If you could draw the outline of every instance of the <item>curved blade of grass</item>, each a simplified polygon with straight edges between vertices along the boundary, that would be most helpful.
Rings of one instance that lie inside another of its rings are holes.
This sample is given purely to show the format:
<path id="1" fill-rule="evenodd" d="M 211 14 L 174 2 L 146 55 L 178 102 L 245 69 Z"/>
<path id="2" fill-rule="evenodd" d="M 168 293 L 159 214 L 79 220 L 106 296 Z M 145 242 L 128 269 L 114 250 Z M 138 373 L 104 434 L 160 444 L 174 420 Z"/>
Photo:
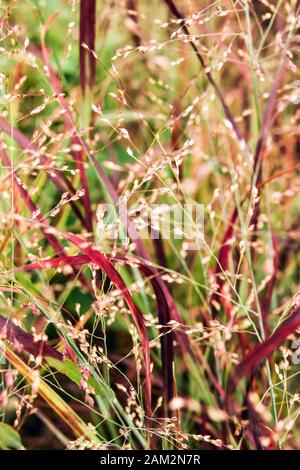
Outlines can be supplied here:
<path id="1" fill-rule="evenodd" d="M 162 363 L 164 390 L 166 409 L 169 415 L 170 411 L 168 405 L 174 397 L 174 387 L 173 366 L 174 356 L 173 345 L 174 335 L 169 324 L 171 319 L 168 304 L 164 293 L 161 278 L 156 274 L 155 270 L 145 264 L 138 262 L 138 267 L 143 274 L 148 277 L 153 287 L 157 302 L 158 314 L 160 324 L 164 327 L 163 333 L 160 338 L 162 350 Z M 44 259 L 12 270 L 14 272 L 45 269 L 62 267 L 68 265 L 73 266 L 77 266 L 91 263 L 91 258 L 86 255 L 80 255 L 76 256 L 68 256 L 57 258 Z M 117 258 L 117 260 L 130 264 L 130 261 L 125 258 Z M 122 292 L 124 292 L 124 288 L 122 288 Z"/>
<path id="2" fill-rule="evenodd" d="M 62 236 L 80 249 L 89 259 L 93 263 L 100 267 L 101 270 L 106 273 L 106 274 L 111 281 L 121 292 L 130 310 L 136 326 L 141 338 L 141 342 L 143 350 L 145 363 L 145 375 L 146 377 L 145 392 L 146 412 L 149 419 L 151 415 L 151 397 L 152 393 L 151 390 L 150 351 L 148 335 L 142 314 L 133 301 L 128 289 L 121 276 L 104 254 L 92 248 L 92 245 L 85 240 L 82 240 L 79 236 L 66 232 L 59 232 L 52 228 L 46 228 L 47 232 L 53 232 L 53 230 L 58 234 Z"/>

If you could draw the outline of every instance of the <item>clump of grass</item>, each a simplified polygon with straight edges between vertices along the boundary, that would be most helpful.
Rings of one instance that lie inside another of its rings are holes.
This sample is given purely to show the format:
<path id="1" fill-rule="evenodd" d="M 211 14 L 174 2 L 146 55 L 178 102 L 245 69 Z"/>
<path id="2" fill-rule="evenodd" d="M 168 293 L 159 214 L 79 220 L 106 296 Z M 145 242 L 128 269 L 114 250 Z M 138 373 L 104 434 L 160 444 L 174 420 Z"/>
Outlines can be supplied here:
<path id="1" fill-rule="evenodd" d="M 0 329 L 1 339 L 0 444 L 2 448 L 35 448 L 34 438 L 25 431 L 33 416 L 44 425 L 38 448 L 87 449 L 296 449 L 299 435 L 298 351 L 297 332 L 300 326 L 298 288 L 299 156 L 298 128 L 299 114 L 298 58 L 299 2 L 291 0 L 285 2 L 243 1 L 191 2 L 184 6 L 173 0 L 157 0 L 153 9 L 145 1 L 105 2 L 100 7 L 95 0 L 75 2 L 2 2 L 1 37 L 1 234 Z M 181 221 L 194 219 L 186 207 L 201 203 L 205 214 L 200 245 L 192 238 L 199 226 L 192 220 L 192 234 Z M 164 231 L 169 209 L 176 206 L 176 216 Z"/>

